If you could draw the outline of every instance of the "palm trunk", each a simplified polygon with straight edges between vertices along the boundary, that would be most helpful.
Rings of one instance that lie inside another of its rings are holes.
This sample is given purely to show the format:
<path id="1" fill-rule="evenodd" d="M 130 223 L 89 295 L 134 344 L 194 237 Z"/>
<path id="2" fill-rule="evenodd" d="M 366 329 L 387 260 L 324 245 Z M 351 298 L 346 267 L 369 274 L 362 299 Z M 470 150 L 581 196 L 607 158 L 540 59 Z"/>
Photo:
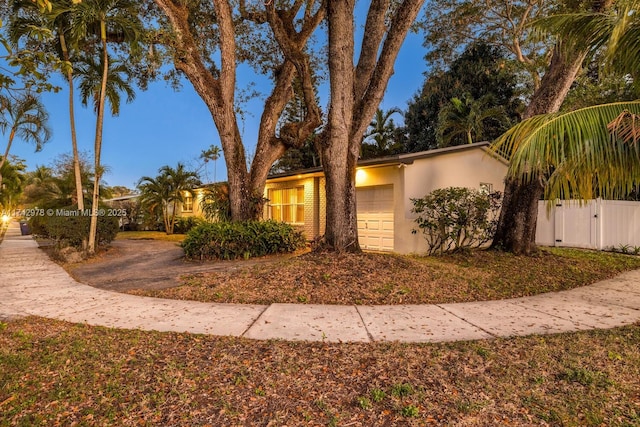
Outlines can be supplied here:
<path id="1" fill-rule="evenodd" d="M 0 192 L 2 189 L 2 180 L 3 180 L 1 172 L 2 167 L 3 167 L 7 160 L 13 140 L 15 136 L 15 129 L 12 129 L 9 138 L 5 152 L 3 156 L 0 160 Z"/>
<path id="2" fill-rule="evenodd" d="M 96 250 L 96 242 L 98 215 L 99 193 L 100 180 L 102 172 L 101 164 L 100 160 L 103 128 L 104 112 L 108 74 L 108 66 L 109 68 L 106 34 L 106 27 L 104 21 L 101 21 L 101 34 L 103 49 L 103 71 L 100 96 L 99 100 L 94 148 L 94 168 L 95 177 L 92 198 L 92 208 L 88 246 L 87 250 L 90 255 L 94 254 Z"/>
<path id="3" fill-rule="evenodd" d="M 69 114 L 73 161 L 76 192 L 77 204 L 79 210 L 84 211 L 84 200 L 81 173 L 77 140 L 77 135 L 75 125 L 74 97 L 73 71 L 70 67 L 66 74 L 69 86 Z M 70 63 L 70 57 L 62 28 L 59 31 L 60 35 L 59 38 L 64 60 Z"/>

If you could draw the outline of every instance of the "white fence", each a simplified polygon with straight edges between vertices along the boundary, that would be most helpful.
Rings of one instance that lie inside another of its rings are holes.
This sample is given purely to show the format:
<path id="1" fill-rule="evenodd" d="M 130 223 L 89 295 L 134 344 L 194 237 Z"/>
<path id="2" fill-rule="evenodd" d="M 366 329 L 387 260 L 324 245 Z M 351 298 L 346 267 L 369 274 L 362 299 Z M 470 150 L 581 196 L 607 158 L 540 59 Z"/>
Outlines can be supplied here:
<path id="1" fill-rule="evenodd" d="M 541 201 L 539 207 L 536 236 L 536 244 L 550 246 L 562 246 L 588 248 L 601 250 L 622 245 L 640 247 L 640 202 L 624 201 L 613 201 L 596 199 L 580 203 L 579 201 L 557 201 L 548 213 L 546 202 Z"/>

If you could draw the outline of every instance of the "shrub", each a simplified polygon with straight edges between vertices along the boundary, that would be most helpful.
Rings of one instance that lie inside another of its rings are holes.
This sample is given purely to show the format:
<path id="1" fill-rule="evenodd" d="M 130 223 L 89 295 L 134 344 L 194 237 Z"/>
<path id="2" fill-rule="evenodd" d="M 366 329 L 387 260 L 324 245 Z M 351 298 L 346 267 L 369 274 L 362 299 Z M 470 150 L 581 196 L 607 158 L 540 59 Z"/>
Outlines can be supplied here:
<path id="1" fill-rule="evenodd" d="M 51 215 L 34 217 L 30 218 L 30 226 L 33 234 L 45 238 L 53 240 L 58 248 L 69 247 L 74 247 L 81 250 L 83 241 L 88 239 L 91 215 L 84 215 L 78 211 L 76 206 L 68 207 L 55 209 L 55 214 Z M 113 240 L 118 232 L 119 228 L 118 218 L 113 216 L 101 215 L 98 219 L 96 241 L 98 245 L 107 244 Z M 105 207 L 104 212 L 109 211 Z"/>
<path id="2" fill-rule="evenodd" d="M 489 194 L 472 189 L 456 187 L 435 190 L 424 197 L 419 199 L 411 199 L 414 206 L 412 211 L 418 215 L 415 221 L 427 242 L 429 254 L 440 253 L 481 246 L 492 239 L 496 229 L 501 199 L 501 195 L 498 191 Z"/>
<path id="3" fill-rule="evenodd" d="M 186 257 L 192 259 L 231 259 L 257 257 L 277 253 L 287 253 L 295 251 L 305 245 L 305 238 L 289 224 L 269 220 L 264 221 L 230 222 L 206 223 L 194 227 L 187 235 L 181 245 L 185 252 Z"/>
<path id="4" fill-rule="evenodd" d="M 231 220 L 231 209 L 229 195 L 229 189 L 227 183 L 217 183 L 208 187 L 203 190 L 203 196 L 200 203 L 200 207 L 206 219 L 213 222 L 218 221 L 226 222 Z"/>
<path id="5" fill-rule="evenodd" d="M 179 217 L 176 222 L 174 229 L 174 233 L 185 234 L 195 227 L 205 222 L 203 219 L 196 217 Z"/>

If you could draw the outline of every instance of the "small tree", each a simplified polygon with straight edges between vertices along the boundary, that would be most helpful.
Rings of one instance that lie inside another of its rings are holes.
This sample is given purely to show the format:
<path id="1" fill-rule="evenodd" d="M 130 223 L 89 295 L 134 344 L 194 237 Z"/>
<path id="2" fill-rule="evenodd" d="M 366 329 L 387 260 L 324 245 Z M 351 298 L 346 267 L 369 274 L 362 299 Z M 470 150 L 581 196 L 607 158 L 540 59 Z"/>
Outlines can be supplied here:
<path id="1" fill-rule="evenodd" d="M 440 253 L 462 250 L 481 246 L 492 240 L 495 231 L 500 205 L 501 194 L 497 192 L 487 194 L 473 189 L 457 187 L 450 187 L 442 189 L 437 189 L 420 199 L 411 199 L 414 205 L 412 212 L 418 214 L 415 221 L 427 242 L 429 254 Z M 417 229 L 412 231 L 417 234 Z"/>
<path id="2" fill-rule="evenodd" d="M 231 215 L 229 195 L 229 186 L 225 183 L 217 183 L 205 188 L 200 204 L 200 208 L 207 220 L 213 222 L 227 222 L 231 220 Z"/>
<path id="3" fill-rule="evenodd" d="M 368 130 L 364 135 L 365 139 L 362 144 L 362 154 L 361 159 L 379 157 L 396 154 L 398 150 L 402 149 L 402 145 L 397 143 L 395 139 L 397 133 L 395 124 L 391 116 L 396 113 L 403 114 L 399 108 L 393 108 L 386 111 L 378 108 Z"/>
<path id="4" fill-rule="evenodd" d="M 195 172 L 187 171 L 182 163 L 179 163 L 175 169 L 168 166 L 164 166 L 159 169 L 159 175 L 154 178 L 146 176 L 141 178 L 138 187 L 141 193 L 141 202 L 143 207 L 150 212 L 154 212 L 161 211 L 166 234 L 173 234 L 177 215 L 178 204 L 184 202 L 184 194 L 201 183 L 200 182 Z"/>
<path id="5" fill-rule="evenodd" d="M 487 125 L 490 120 L 500 123 L 501 122 L 507 124 L 509 120 L 503 107 L 501 106 L 491 106 L 494 102 L 491 95 L 486 95 L 477 100 L 473 99 L 470 94 L 465 93 L 461 98 L 455 97 L 451 99 L 450 103 L 444 106 L 440 111 L 438 118 L 438 124 L 436 129 L 438 144 L 440 147 L 444 147 L 466 143 L 470 144 L 481 140 L 485 137 Z"/>
<path id="6" fill-rule="evenodd" d="M 3 157 L 0 160 L 0 170 L 6 162 L 13 142 L 16 137 L 25 141 L 35 143 L 37 151 L 41 150 L 42 146 L 50 138 L 50 131 L 47 126 L 48 115 L 38 98 L 29 93 L 15 99 L 5 95 L 0 95 L 0 129 L 4 135 L 8 131 L 8 137 L 6 146 Z M 0 173 L 0 188 L 2 185 L 2 176 Z"/>

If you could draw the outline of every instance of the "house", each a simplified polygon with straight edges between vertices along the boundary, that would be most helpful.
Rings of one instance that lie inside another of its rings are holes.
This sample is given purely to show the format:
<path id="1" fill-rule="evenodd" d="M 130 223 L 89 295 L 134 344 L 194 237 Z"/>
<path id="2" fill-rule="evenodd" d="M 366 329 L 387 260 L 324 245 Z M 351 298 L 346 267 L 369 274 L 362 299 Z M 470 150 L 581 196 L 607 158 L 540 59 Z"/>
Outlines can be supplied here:
<path id="1" fill-rule="evenodd" d="M 359 241 L 362 249 L 380 251 L 391 251 L 399 253 L 422 253 L 426 251 L 426 243 L 421 235 L 411 233 L 415 226 L 411 198 L 421 198 L 435 189 L 453 186 L 474 188 L 487 191 L 503 191 L 504 181 L 508 166 L 505 160 L 489 151 L 489 144 L 485 142 L 367 160 L 359 162 L 356 175 L 356 191 Z M 301 229 L 309 240 L 325 233 L 326 217 L 325 179 L 321 167 L 302 171 L 273 175 L 266 181 L 265 196 L 269 201 L 265 204 L 264 217 L 293 224 Z"/>

